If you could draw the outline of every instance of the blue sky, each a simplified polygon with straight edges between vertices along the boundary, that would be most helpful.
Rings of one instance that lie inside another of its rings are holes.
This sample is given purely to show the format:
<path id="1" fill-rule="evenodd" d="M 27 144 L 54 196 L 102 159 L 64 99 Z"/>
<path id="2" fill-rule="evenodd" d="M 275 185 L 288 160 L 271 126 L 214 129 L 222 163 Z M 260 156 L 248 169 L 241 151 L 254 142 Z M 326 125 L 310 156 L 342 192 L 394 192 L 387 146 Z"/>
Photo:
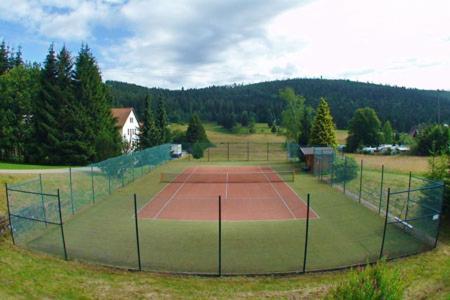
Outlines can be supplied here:
<path id="1" fill-rule="evenodd" d="M 247 83 L 277 79 L 304 77 L 340 78 L 409 87 L 450 90 L 450 1 L 444 0 L 419 1 L 415 0 L 299 0 L 239 0 L 217 1 L 181 0 L 165 1 L 109 0 L 0 0 L 0 37 L 12 47 L 22 46 L 25 60 L 42 62 L 50 43 L 54 42 L 58 48 L 65 44 L 75 55 L 82 42 L 88 43 L 99 61 L 104 79 L 120 80 L 152 87 L 185 88 L 237 83 Z"/>

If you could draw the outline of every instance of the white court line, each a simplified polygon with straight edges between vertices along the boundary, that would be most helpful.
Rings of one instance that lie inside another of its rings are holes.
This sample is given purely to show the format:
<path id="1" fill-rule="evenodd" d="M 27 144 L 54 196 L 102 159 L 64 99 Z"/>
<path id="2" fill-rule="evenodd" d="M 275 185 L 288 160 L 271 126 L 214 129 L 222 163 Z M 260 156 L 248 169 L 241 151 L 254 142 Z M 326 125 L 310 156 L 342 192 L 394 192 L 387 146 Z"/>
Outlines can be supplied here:
<path id="1" fill-rule="evenodd" d="M 285 201 L 284 199 L 279 192 L 274 186 L 272 182 L 269 179 L 266 174 L 265 172 L 264 175 L 270 184 L 273 190 L 275 191 L 279 198 L 288 210 L 292 216 L 294 218 L 292 219 L 297 219 L 296 217 Z M 260 171 L 263 171 L 261 167 L 258 167 L 262 170 Z"/>
<path id="2" fill-rule="evenodd" d="M 153 219 L 157 219 L 162 212 L 175 197 L 179 191 L 183 188 L 188 179 L 193 175 L 198 168 L 197 166 L 189 175 L 179 188 L 178 188 L 166 202 L 163 206 L 157 213 L 153 218 Z"/>

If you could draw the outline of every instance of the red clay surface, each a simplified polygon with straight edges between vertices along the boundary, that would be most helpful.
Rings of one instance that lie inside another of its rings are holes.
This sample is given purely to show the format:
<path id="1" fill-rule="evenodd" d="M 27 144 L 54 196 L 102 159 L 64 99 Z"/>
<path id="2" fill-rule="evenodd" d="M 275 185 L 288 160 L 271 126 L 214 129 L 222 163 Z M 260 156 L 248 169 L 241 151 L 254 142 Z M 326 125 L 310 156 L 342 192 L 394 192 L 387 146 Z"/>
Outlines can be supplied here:
<path id="1" fill-rule="evenodd" d="M 218 196 L 222 195 L 222 220 L 229 221 L 260 220 L 278 220 L 301 219 L 306 218 L 307 205 L 285 182 L 270 182 L 246 183 L 192 183 L 184 182 L 174 182 L 170 183 L 139 211 L 139 217 L 149 219 L 194 220 L 218 220 Z M 188 168 L 180 175 L 188 181 L 191 174 L 211 174 L 211 176 L 222 174 L 250 173 L 254 172 L 271 176 L 276 176 L 274 171 L 269 167 L 246 166 L 244 167 L 200 167 Z M 317 218 L 316 213 L 310 209 L 310 218 Z"/>

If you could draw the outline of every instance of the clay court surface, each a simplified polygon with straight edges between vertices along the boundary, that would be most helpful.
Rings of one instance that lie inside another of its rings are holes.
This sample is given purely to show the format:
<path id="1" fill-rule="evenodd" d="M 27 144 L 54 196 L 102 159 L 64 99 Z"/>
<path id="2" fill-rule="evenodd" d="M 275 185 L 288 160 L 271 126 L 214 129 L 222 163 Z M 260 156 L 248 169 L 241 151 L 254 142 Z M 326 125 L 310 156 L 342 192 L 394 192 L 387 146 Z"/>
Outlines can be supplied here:
<path id="1" fill-rule="evenodd" d="M 276 171 L 269 167 L 247 166 L 243 167 L 192 167 L 177 175 L 139 211 L 140 219 L 154 219 L 187 220 L 191 221 L 200 220 L 218 220 L 218 196 L 222 197 L 222 220 L 228 221 L 273 220 L 283 220 L 302 219 L 306 218 L 307 208 L 306 204 L 291 188 Z M 310 218 L 317 218 L 316 213 L 310 209 Z"/>

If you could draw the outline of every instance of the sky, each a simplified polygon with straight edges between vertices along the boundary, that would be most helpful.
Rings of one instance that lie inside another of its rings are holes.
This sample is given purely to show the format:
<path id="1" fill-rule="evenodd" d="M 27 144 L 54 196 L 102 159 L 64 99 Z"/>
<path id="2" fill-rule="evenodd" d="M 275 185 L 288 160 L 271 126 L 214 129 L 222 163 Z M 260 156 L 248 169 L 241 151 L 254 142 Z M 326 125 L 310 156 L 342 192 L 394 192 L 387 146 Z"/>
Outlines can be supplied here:
<path id="1" fill-rule="evenodd" d="M 174 0 L 170 1 L 134 0 L 0 0 L 0 38 L 13 48 L 22 47 L 24 58 L 28 61 L 43 62 L 50 43 L 54 42 L 57 48 L 66 45 L 75 57 L 82 43 L 88 43 L 98 61 L 104 80 L 118 80 L 151 87 L 160 87 L 173 89 L 202 87 L 216 85 L 249 83 L 290 78 L 312 78 L 345 79 L 417 88 L 450 90 L 450 1 L 446 0 L 266 0 Z"/>

